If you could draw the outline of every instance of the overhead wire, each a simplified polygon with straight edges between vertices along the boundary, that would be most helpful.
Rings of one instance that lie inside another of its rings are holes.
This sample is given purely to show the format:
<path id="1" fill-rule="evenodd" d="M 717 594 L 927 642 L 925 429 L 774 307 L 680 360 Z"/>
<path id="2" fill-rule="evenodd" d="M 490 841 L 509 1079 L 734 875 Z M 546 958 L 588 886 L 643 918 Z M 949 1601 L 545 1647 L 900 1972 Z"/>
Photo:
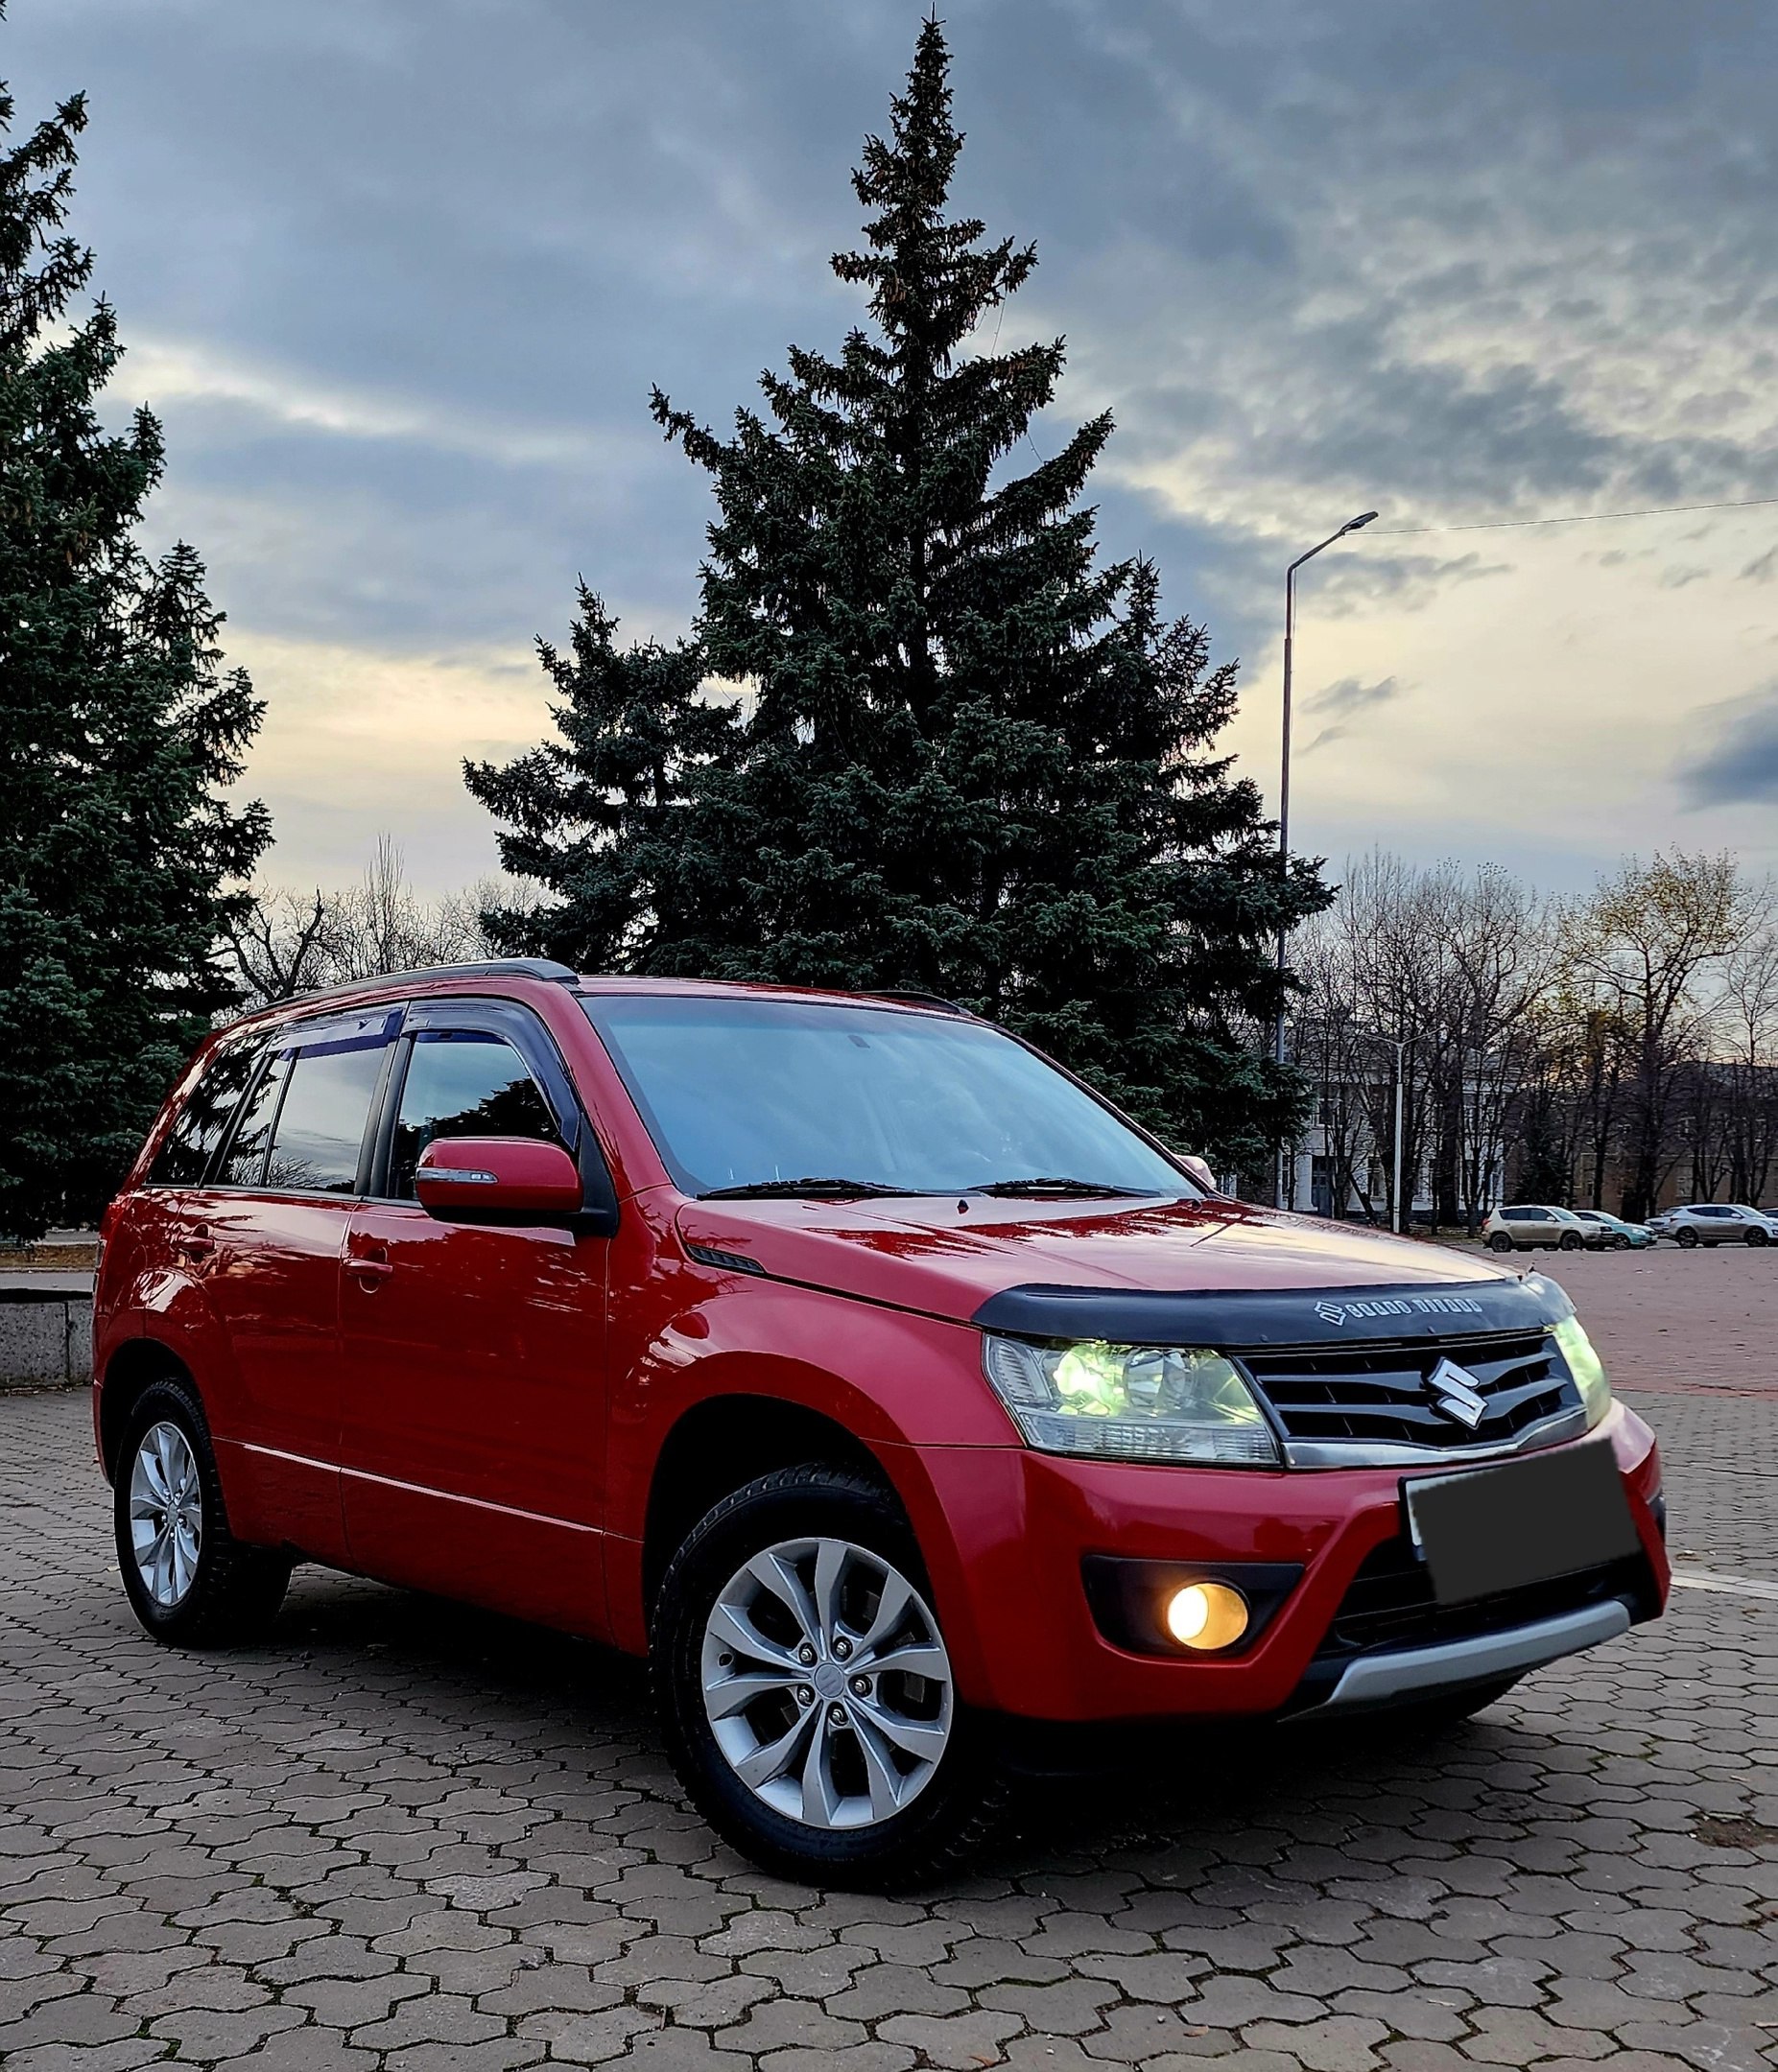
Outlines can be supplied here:
<path id="1" fill-rule="evenodd" d="M 1744 500 L 1736 500 L 1671 506 L 1658 506 L 1620 511 L 1572 514 L 1557 516 L 1411 528 L 1390 528 L 1370 532 L 1370 538 L 1417 536 L 1429 534 L 1477 531 L 1610 521 L 1663 515 L 1675 515 L 1778 506 L 1778 496 Z"/>

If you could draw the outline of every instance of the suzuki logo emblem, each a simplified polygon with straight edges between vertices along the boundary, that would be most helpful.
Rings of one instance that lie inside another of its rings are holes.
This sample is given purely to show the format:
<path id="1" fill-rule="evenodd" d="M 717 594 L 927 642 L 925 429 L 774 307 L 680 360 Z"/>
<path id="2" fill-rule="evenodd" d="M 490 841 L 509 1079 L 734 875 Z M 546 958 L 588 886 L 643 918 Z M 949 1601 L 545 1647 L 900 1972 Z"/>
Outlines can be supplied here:
<path id="1" fill-rule="evenodd" d="M 1436 1408 L 1443 1415 L 1471 1431 L 1477 1428 L 1486 1412 L 1487 1404 L 1475 1376 L 1448 1358 L 1441 1358 L 1425 1379 L 1425 1386 L 1432 1395 Z"/>

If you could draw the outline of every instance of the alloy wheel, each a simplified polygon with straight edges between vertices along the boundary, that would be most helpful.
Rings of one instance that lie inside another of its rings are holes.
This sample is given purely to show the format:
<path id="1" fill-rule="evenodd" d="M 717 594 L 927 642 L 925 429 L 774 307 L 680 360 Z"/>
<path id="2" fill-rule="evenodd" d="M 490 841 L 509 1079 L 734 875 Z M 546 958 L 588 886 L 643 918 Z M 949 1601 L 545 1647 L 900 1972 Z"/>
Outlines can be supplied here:
<path id="1" fill-rule="evenodd" d="M 741 1566 L 718 1594 L 705 1622 L 700 1666 L 703 1709 L 718 1748 L 741 1783 L 772 1811 L 818 1830 L 856 1829 L 880 1824 L 904 1810 L 930 1784 L 949 1745 L 956 1707 L 951 1665 L 935 1617 L 918 1589 L 888 1561 L 866 1547 L 837 1538 L 806 1538 L 770 1545 Z"/>
<path id="2" fill-rule="evenodd" d="M 185 1600 L 196 1575 L 202 1538 L 202 1486 L 197 1459 L 185 1433 L 175 1424 L 164 1419 L 148 1427 L 138 1444 L 131 1463 L 129 1496 L 130 1534 L 135 1566 L 147 1593 L 158 1612 L 172 1612 Z"/>

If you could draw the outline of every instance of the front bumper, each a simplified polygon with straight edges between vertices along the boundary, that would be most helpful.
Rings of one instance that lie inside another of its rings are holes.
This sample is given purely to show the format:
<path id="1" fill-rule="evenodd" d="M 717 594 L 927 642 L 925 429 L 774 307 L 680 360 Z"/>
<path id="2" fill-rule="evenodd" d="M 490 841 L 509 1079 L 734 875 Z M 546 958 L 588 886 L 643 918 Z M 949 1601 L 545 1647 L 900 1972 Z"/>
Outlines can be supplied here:
<path id="1" fill-rule="evenodd" d="M 1131 1466 L 1062 1459 L 1020 1448 L 919 1448 L 931 1513 L 915 1518 L 965 1699 L 1013 1718 L 1058 1723 L 1260 1716 L 1382 1705 L 1483 1684 L 1607 1639 L 1663 1609 L 1670 1580 L 1659 1513 L 1660 1464 L 1652 1433 L 1620 1403 L 1589 1439 L 1612 1446 L 1637 1529 L 1640 1551 L 1626 1562 L 1447 1613 L 1434 1609 L 1403 1535 L 1402 1469 L 1264 1471 Z M 1108 1640 L 1089 1604 L 1081 1566 L 1093 1554 L 1191 1566 L 1295 1565 L 1302 1574 L 1249 1647 L 1225 1657 L 1155 1656 Z M 1448 1472 L 1462 1464 L 1452 1460 L 1421 1472 Z"/>
<path id="2" fill-rule="evenodd" d="M 1316 1714 L 1380 1707 L 1494 1682 L 1503 1677 L 1516 1675 L 1623 1635 L 1633 1623 L 1631 1603 L 1617 1596 L 1557 1616 L 1463 1639 L 1357 1656 L 1340 1670 L 1329 1694 L 1313 1707 Z"/>

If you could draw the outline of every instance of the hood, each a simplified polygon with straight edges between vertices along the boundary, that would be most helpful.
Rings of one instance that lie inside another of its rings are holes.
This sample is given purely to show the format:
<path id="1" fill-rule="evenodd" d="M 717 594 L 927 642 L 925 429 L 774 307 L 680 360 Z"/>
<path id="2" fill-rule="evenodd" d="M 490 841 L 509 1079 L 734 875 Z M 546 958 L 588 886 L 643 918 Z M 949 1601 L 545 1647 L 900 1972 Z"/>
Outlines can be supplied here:
<path id="1" fill-rule="evenodd" d="M 1468 1254 L 1221 1198 L 1172 1203 L 1008 1202 L 969 1195 L 911 1200 L 687 1202 L 678 1213 L 677 1229 L 685 1243 L 747 1258 L 771 1277 L 960 1321 L 971 1321 L 986 1301 L 1010 1289 L 1036 1286 L 1105 1293 L 1267 1292 L 1513 1284 L 1520 1275 Z"/>

